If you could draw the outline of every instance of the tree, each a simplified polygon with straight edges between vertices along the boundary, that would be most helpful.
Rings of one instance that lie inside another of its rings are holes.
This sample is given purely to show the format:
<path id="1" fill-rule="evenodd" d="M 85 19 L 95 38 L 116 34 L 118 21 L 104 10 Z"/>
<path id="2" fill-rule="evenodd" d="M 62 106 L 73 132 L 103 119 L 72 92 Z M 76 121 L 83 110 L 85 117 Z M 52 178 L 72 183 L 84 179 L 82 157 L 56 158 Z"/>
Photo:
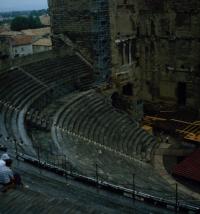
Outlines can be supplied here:
<path id="1" fill-rule="evenodd" d="M 43 26 L 39 18 L 40 17 L 35 17 L 34 20 L 34 24 L 33 28 L 39 28 Z"/>
<path id="2" fill-rule="evenodd" d="M 18 31 L 25 29 L 28 29 L 29 27 L 29 22 L 27 18 L 26 17 L 18 16 L 20 17 L 16 17 L 12 20 L 11 25 L 11 30 Z"/>
<path id="3" fill-rule="evenodd" d="M 12 20 L 11 25 L 11 30 L 16 31 L 18 31 L 26 29 L 33 29 L 42 27 L 42 25 L 40 21 L 39 17 L 35 17 L 31 16 L 27 17 L 20 16 L 16 17 Z"/>

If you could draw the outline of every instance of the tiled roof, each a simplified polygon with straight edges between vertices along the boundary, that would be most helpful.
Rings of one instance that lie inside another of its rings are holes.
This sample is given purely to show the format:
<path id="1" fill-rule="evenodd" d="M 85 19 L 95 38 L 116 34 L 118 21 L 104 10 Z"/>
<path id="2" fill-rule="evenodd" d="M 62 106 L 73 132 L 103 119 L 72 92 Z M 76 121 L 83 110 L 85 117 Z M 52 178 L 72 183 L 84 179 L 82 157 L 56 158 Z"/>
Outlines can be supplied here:
<path id="1" fill-rule="evenodd" d="M 46 46 L 51 47 L 52 45 L 51 39 L 49 38 L 43 38 L 41 39 L 40 39 L 33 43 L 34 46 Z"/>
<path id="2" fill-rule="evenodd" d="M 194 152 L 188 157 L 180 163 L 178 165 L 177 164 L 173 170 L 173 174 L 186 178 L 196 181 L 200 182 L 200 149 L 199 149 Z"/>
<path id="3" fill-rule="evenodd" d="M 19 35 L 17 36 L 13 36 L 12 39 L 12 44 L 13 46 L 17 46 L 31 44 L 32 42 L 32 37 L 30 36 L 23 35 Z"/>
<path id="4" fill-rule="evenodd" d="M 31 29 L 24 30 L 20 31 L 25 35 L 34 36 L 42 36 L 48 34 L 50 34 L 51 30 L 50 31 L 50 27 L 44 27 L 46 28 Z"/>
<path id="5" fill-rule="evenodd" d="M 9 31 L 9 29 L 5 27 L 0 27 L 0 33 L 2 33 L 8 31 Z"/>
<path id="6" fill-rule="evenodd" d="M 15 36 L 23 34 L 22 33 L 18 31 L 2 31 L 4 32 L 0 32 L 0 35 L 5 36 Z"/>

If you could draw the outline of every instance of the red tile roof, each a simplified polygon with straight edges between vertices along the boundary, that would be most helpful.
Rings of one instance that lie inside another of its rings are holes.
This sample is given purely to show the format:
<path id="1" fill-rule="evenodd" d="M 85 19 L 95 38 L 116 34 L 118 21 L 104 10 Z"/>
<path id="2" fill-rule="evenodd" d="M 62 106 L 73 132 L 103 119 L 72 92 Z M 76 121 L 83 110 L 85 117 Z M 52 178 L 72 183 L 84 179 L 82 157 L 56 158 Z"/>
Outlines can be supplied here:
<path id="1" fill-rule="evenodd" d="M 17 46 L 31 44 L 32 42 L 32 37 L 31 36 L 21 35 L 16 35 L 18 36 L 13 36 L 12 39 L 12 44 L 13 46 Z"/>
<path id="2" fill-rule="evenodd" d="M 173 174 L 176 175 L 183 177 L 200 182 L 200 149 L 199 149 L 194 152 L 188 157 L 180 163 L 178 165 L 177 164 L 173 170 Z"/>

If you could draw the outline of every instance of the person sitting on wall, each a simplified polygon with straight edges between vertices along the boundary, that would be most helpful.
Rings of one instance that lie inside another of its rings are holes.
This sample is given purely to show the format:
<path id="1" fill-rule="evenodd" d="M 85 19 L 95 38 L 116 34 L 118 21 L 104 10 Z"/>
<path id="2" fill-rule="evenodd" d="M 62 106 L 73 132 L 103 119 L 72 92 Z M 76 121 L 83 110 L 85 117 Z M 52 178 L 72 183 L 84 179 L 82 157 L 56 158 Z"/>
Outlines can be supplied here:
<path id="1" fill-rule="evenodd" d="M 9 189 L 11 188 L 15 188 L 18 185 L 23 185 L 21 181 L 21 177 L 18 173 L 14 173 L 11 168 L 12 162 L 12 160 L 6 152 L 5 154 L 3 154 L 1 158 L 0 169 L 0 183 L 3 187 L 2 191 L 5 192 Z"/>
<path id="2" fill-rule="evenodd" d="M 0 186 L 2 186 L 2 192 L 6 192 L 8 189 L 13 188 L 15 187 L 14 178 L 13 172 L 7 165 L 11 164 L 11 160 L 7 154 L 3 154 L 1 159 L 0 162 Z"/>

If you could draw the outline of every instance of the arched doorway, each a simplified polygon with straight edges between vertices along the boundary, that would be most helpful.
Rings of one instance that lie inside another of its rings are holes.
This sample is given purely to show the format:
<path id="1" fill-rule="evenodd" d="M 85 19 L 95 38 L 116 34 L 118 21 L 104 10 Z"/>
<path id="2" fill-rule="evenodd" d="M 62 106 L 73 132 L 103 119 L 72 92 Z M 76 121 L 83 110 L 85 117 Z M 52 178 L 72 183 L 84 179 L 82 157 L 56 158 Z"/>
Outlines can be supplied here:
<path id="1" fill-rule="evenodd" d="M 133 84 L 131 83 L 127 83 L 127 84 L 123 86 L 122 91 L 123 94 L 129 96 L 133 96 Z"/>

